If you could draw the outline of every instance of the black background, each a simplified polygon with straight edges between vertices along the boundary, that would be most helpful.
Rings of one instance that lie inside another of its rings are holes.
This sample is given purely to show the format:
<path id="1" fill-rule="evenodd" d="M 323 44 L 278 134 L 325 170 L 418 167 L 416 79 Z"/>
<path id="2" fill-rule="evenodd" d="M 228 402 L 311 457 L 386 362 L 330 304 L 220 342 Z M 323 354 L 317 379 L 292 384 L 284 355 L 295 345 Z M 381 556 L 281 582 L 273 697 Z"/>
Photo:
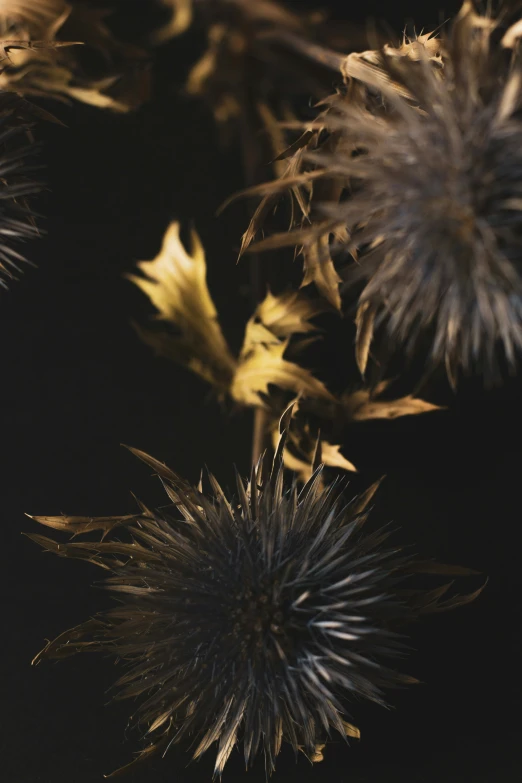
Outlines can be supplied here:
<path id="1" fill-rule="evenodd" d="M 155 96 L 148 105 L 130 116 L 117 116 L 80 105 L 51 107 L 68 127 L 39 127 L 49 191 L 38 200 L 48 234 L 29 248 L 38 269 L 31 269 L 1 297 L 1 557 L 0 778 L 8 783 L 92 783 L 128 760 L 137 746 L 123 737 L 130 704 L 108 704 L 107 690 L 117 674 L 111 661 L 93 657 L 31 667 L 31 659 L 49 639 L 106 605 L 107 597 L 91 585 L 100 576 L 94 567 L 47 556 L 21 534 L 37 528 L 23 513 L 101 515 L 134 511 L 133 491 L 150 505 L 164 501 L 157 480 L 119 444 L 129 443 L 150 453 L 193 481 L 206 463 L 224 484 L 231 480 L 233 463 L 246 472 L 249 463 L 251 416 L 220 408 L 197 378 L 158 358 L 139 342 L 129 322 L 143 319 L 151 312 L 143 296 L 122 276 L 139 260 L 154 257 L 169 220 L 194 221 L 207 249 L 210 285 L 230 341 L 237 347 L 250 306 L 245 266 L 235 267 L 238 240 L 246 224 L 245 205 L 236 205 L 217 219 L 214 213 L 223 199 L 243 185 L 237 149 L 220 150 L 210 115 L 199 103 L 176 94 L 201 42 L 189 35 L 157 52 Z M 401 527 L 401 537 L 425 555 L 474 567 L 490 577 L 487 588 L 473 606 L 420 623 L 411 633 L 414 650 L 405 667 L 424 683 L 392 696 L 394 710 L 355 704 L 354 717 L 364 737 L 348 749 L 336 743 L 327 749 L 324 763 L 312 768 L 303 757 L 296 765 L 291 752 L 282 752 L 276 780 L 368 783 L 520 780 L 520 563 L 521 387 L 516 378 L 500 389 L 484 392 L 479 383 L 465 382 L 446 411 L 421 417 L 356 426 L 343 448 L 361 472 L 351 485 L 355 491 L 386 472 L 376 515 Z M 370 0 L 361 8 L 350 2 L 323 2 L 341 19 L 383 18 L 398 33 L 409 18 L 428 30 L 455 11 L 459 3 L 447 4 L 443 14 L 432 3 L 398 2 L 377 3 Z M 128 776 L 130 782 L 211 780 L 212 757 L 192 764 L 182 748 Z M 138 32 L 148 3 L 119 2 L 116 23 Z M 244 779 L 239 752 L 225 770 L 225 780 Z M 265 773 L 261 759 L 247 779 L 262 782 Z"/>

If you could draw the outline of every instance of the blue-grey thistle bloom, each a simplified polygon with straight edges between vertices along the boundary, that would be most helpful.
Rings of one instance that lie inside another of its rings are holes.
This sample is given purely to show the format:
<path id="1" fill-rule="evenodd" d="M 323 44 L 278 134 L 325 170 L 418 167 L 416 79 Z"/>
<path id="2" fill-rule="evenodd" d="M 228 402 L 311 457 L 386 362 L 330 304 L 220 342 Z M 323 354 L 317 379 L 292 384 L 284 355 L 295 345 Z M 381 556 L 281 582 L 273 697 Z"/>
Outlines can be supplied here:
<path id="1" fill-rule="evenodd" d="M 118 605 L 55 639 L 36 657 L 63 657 L 81 651 L 103 651 L 127 662 L 127 670 L 118 681 L 119 698 L 139 698 L 137 722 L 150 741 L 142 756 L 190 738 L 196 759 L 217 743 L 216 775 L 220 775 L 234 746 L 241 743 L 247 767 L 262 750 L 268 774 L 272 772 L 283 740 L 312 759 L 331 732 L 357 737 L 357 731 L 349 722 L 354 697 L 385 703 L 385 689 L 413 681 L 394 669 L 394 660 L 405 651 L 401 626 L 423 611 L 436 610 L 471 600 L 472 595 L 441 600 L 446 586 L 422 592 L 403 582 L 424 566 L 387 543 L 388 531 L 366 532 L 367 507 L 374 489 L 346 504 L 335 485 L 322 489 L 320 466 L 303 489 L 283 481 L 282 440 L 272 466 L 264 457 L 246 482 L 237 477 L 237 495 L 228 499 L 212 475 L 210 496 L 192 487 L 154 459 L 138 453 L 161 477 L 172 505 L 151 512 L 143 506 L 137 515 L 118 518 L 35 517 L 42 524 L 74 534 L 73 540 L 64 544 L 36 534 L 30 537 L 61 556 L 85 559 L 112 572 L 105 585 L 122 599 Z M 102 530 L 101 542 L 76 536 Z M 423 570 L 438 572 L 431 562 Z"/>

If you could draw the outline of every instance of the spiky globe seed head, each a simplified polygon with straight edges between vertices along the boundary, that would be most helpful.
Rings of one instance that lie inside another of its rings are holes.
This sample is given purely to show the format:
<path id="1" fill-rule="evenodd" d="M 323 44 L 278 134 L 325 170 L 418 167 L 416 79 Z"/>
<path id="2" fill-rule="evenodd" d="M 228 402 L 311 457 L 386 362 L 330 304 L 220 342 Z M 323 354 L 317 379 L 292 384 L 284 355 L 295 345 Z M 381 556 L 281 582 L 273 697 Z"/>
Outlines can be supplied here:
<path id="1" fill-rule="evenodd" d="M 509 366 L 513 368 L 522 345 L 522 65 L 518 51 L 509 51 L 494 39 L 495 23 L 491 18 L 477 15 L 470 2 L 465 2 L 448 35 L 440 40 L 441 56 L 434 61 L 421 46 L 416 57 L 405 56 L 390 48 L 382 51 L 381 68 L 365 74 L 370 88 L 382 96 L 383 102 L 346 101 L 331 115 L 330 128 L 356 140 L 361 154 L 353 158 L 346 143 L 324 163 L 327 174 L 343 177 L 355 186 L 346 199 L 329 213 L 340 228 L 348 229 L 352 251 L 357 249 L 358 261 L 348 272 L 348 284 L 364 282 L 360 296 L 358 349 L 365 363 L 370 336 L 381 325 L 390 344 L 408 354 L 417 349 L 421 338 L 431 335 L 431 363 L 444 363 L 453 384 L 459 370 L 481 369 L 488 381 L 498 378 L 499 356 L 502 350 Z"/>
<path id="2" fill-rule="evenodd" d="M 143 457 L 159 471 L 173 506 L 127 518 L 35 518 L 47 526 L 72 532 L 75 540 L 64 545 L 38 535 L 32 538 L 60 555 L 84 558 L 113 572 L 106 585 L 120 596 L 123 603 L 52 641 L 40 655 L 60 658 L 78 651 L 103 650 L 127 661 L 129 671 L 117 681 L 121 697 L 142 698 L 136 720 L 154 738 L 146 753 L 192 737 L 195 759 L 215 743 L 219 744 L 214 772 L 220 775 L 234 746 L 241 741 L 247 767 L 263 749 L 267 771 L 272 772 L 283 740 L 312 759 L 333 729 L 346 738 L 348 711 L 355 696 L 384 703 L 383 689 L 411 681 L 388 666 L 404 650 L 396 627 L 415 616 L 423 605 L 433 605 L 441 595 L 399 594 L 398 586 L 410 572 L 410 561 L 398 551 L 385 546 L 386 532 L 364 533 L 365 508 L 372 494 L 346 505 L 334 487 L 322 491 L 320 469 L 302 490 L 283 484 L 282 440 L 271 473 L 265 458 L 248 482 L 237 479 L 237 496 L 228 500 L 213 477 L 210 497 L 184 483 L 159 462 Z M 78 541 L 77 535 L 102 529 L 102 542 Z M 130 533 L 130 542 L 114 535 L 117 531 Z"/>

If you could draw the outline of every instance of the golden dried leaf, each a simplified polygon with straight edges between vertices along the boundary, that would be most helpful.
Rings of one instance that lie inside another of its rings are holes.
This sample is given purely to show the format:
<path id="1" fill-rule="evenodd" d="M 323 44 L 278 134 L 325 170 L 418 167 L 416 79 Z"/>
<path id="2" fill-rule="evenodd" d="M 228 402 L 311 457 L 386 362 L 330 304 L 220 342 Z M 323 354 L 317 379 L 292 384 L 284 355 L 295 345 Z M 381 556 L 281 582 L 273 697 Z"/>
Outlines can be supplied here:
<path id="1" fill-rule="evenodd" d="M 117 77 L 111 77 L 94 82 L 87 86 L 75 85 L 73 73 L 67 68 L 55 66 L 42 69 L 41 73 L 31 72 L 29 85 L 24 92 L 31 94 L 43 94 L 49 97 L 67 96 L 86 104 L 123 113 L 129 111 L 130 105 L 120 102 L 104 92 L 116 82 Z"/>
<path id="2" fill-rule="evenodd" d="M 322 463 L 330 467 L 335 467 L 352 472 L 357 472 L 357 468 L 340 453 L 341 446 L 331 444 L 326 441 L 321 441 L 321 459 Z"/>
<path id="3" fill-rule="evenodd" d="M 389 384 L 388 380 L 378 385 L 373 395 L 369 389 L 362 389 L 358 391 L 344 396 L 341 403 L 350 420 L 359 421 L 373 419 L 393 419 L 408 415 L 415 415 L 443 409 L 442 407 L 416 397 L 409 395 L 393 400 L 379 400 L 378 398 Z"/>
<path id="4" fill-rule="evenodd" d="M 3 38 L 8 31 L 11 38 L 13 30 L 26 30 L 30 37 L 41 39 L 49 37 L 49 31 L 54 27 L 57 20 L 67 16 L 71 9 L 70 5 L 64 0 L 0 0 L 0 34 Z"/>
<path id="5" fill-rule="evenodd" d="M 310 759 L 312 763 L 318 763 L 324 760 L 323 750 L 325 749 L 326 745 L 325 743 L 316 745 L 314 754 Z"/>
<path id="6" fill-rule="evenodd" d="M 355 321 L 357 330 L 356 335 L 356 359 L 359 370 L 363 377 L 366 370 L 371 342 L 373 337 L 373 332 L 375 313 L 371 307 L 370 303 L 366 302 L 358 307 Z"/>
<path id="7" fill-rule="evenodd" d="M 161 0 L 162 4 L 171 10 L 171 16 L 168 22 L 154 33 L 153 38 L 153 42 L 157 44 L 162 44 L 186 31 L 192 23 L 193 13 L 192 0 Z"/>
<path id="8" fill-rule="evenodd" d="M 87 5 L 74 4 L 72 10 L 60 32 L 61 39 L 80 40 L 90 49 L 102 55 L 105 65 L 104 78 L 113 80 L 110 84 L 114 104 L 107 107 L 122 111 L 123 104 L 128 109 L 136 108 L 146 100 L 150 93 L 150 73 L 148 67 L 148 54 L 139 47 L 116 38 L 106 20 L 111 10 L 97 8 Z M 74 85 L 85 88 L 97 88 L 97 83 L 89 73 L 85 73 L 69 58 L 63 63 L 73 71 L 76 77 Z M 96 79 L 101 78 L 97 74 Z"/>
<path id="9" fill-rule="evenodd" d="M 212 25 L 209 29 L 207 35 L 209 42 L 209 47 L 192 67 L 187 78 L 186 86 L 186 90 L 189 95 L 199 96 L 204 94 L 206 82 L 213 74 L 216 64 L 218 53 L 218 46 L 226 35 L 227 29 L 224 25 Z"/>
<path id="10" fill-rule="evenodd" d="M 230 390 L 231 395 L 237 401 L 248 406 L 267 407 L 262 395 L 267 395 L 271 384 L 303 396 L 332 401 L 334 399 L 322 382 L 314 377 L 310 371 L 284 359 L 284 354 L 288 346 L 288 340 L 281 340 L 262 324 L 256 321 L 256 315 L 247 324 L 243 346 L 238 365 Z"/>
<path id="11" fill-rule="evenodd" d="M 68 42 L 55 40 L 56 35 L 71 13 L 71 6 L 62 0 L 9 0 L 0 3 L 0 89 L 15 91 L 19 94 L 29 94 L 29 90 L 25 89 L 32 71 L 40 72 L 45 66 L 57 64 L 59 57 L 58 48 L 72 45 Z"/>
<path id="12" fill-rule="evenodd" d="M 109 109 L 120 112 L 126 112 L 130 110 L 129 104 L 122 103 L 108 95 L 103 93 L 103 90 L 114 83 L 115 79 L 111 79 L 113 78 L 93 83 L 91 87 L 84 87 L 65 85 L 59 91 L 83 103 L 105 109 Z M 53 82 L 49 82 L 49 92 L 51 92 L 51 88 L 57 89 Z"/>
<path id="13" fill-rule="evenodd" d="M 291 417 L 298 409 L 298 399 L 289 406 L 281 420 L 285 422 L 286 440 L 283 455 L 284 464 L 286 468 L 296 473 L 300 481 L 306 483 L 311 477 L 315 469 L 321 464 L 357 473 L 357 468 L 340 453 L 341 446 L 332 444 L 318 437 L 314 439 L 307 424 L 291 428 Z M 281 432 L 281 423 L 272 425 L 272 443 L 275 450 L 277 447 Z"/>
<path id="14" fill-rule="evenodd" d="M 304 396 L 331 401 L 332 397 L 322 382 L 315 378 L 311 372 L 284 358 L 290 336 L 295 333 L 311 332 L 314 328 L 308 321 L 322 309 L 315 303 L 295 291 L 275 297 L 270 292 L 247 324 L 243 346 L 238 362 L 231 354 L 219 326 L 216 310 L 206 284 L 206 269 L 204 251 L 196 235 L 193 235 L 193 250 L 190 256 L 182 246 L 179 235 L 179 224 L 173 222 L 166 234 L 160 254 L 153 261 L 140 263 L 139 267 L 146 277 L 129 276 L 131 280 L 144 291 L 158 311 L 158 318 L 175 325 L 181 332 L 179 337 L 163 332 L 139 330 L 140 336 L 160 354 L 181 363 L 214 385 L 223 393 L 228 392 L 235 401 L 247 406 L 267 407 L 263 396 L 268 394 L 271 384 Z"/>
<path id="15" fill-rule="evenodd" d="M 236 362 L 230 351 L 219 324 L 216 309 L 207 287 L 205 254 L 197 234 L 193 231 L 191 254 L 187 253 L 180 240 L 179 224 L 174 222 L 169 227 L 164 237 L 161 251 L 155 259 L 139 263 L 138 267 L 147 277 L 129 276 L 130 280 L 138 286 L 149 298 L 158 311 L 158 319 L 171 323 L 179 329 L 180 337 L 150 332 L 142 332 L 149 343 L 161 354 L 177 360 L 223 391 L 228 390 L 236 367 Z"/>
<path id="16" fill-rule="evenodd" d="M 117 41 L 104 21 L 109 11 L 78 5 L 73 5 L 57 0 L 35 0 L 16 2 L 10 1 L 4 4 L 0 3 L 0 55 L 4 56 L 0 68 L 0 89 L 15 91 L 19 94 L 48 97 L 60 100 L 71 98 L 101 108 L 124 112 L 142 103 L 148 95 L 149 79 L 145 64 L 145 53 L 137 47 Z M 106 65 L 106 75 L 102 78 L 98 75 L 94 78 L 80 65 L 75 51 L 71 47 L 82 43 L 102 54 Z"/>
<path id="17" fill-rule="evenodd" d="M 501 45 L 506 48 L 515 48 L 518 44 L 519 40 L 522 36 L 522 18 L 508 28 L 503 37 L 501 41 Z"/>
<path id="18" fill-rule="evenodd" d="M 269 292 L 257 308 L 256 314 L 259 321 L 277 337 L 288 337 L 293 334 L 313 332 L 317 329 L 310 323 L 310 319 L 321 313 L 324 309 L 320 304 L 301 295 L 297 292 L 292 291 L 275 296 Z"/>
<path id="19" fill-rule="evenodd" d="M 358 739 L 362 736 L 360 731 L 357 727 L 352 724 L 343 721 L 343 725 L 345 730 L 346 736 Z"/>
<path id="20" fill-rule="evenodd" d="M 37 71 L 55 63 L 58 55 L 56 50 L 79 45 L 79 42 L 65 42 L 46 40 L 13 40 L 4 38 L 0 40 L 0 69 L 1 89 L 8 89 L 11 82 L 17 84 L 17 91 L 20 92 L 23 85 L 24 77 L 36 69 Z"/>

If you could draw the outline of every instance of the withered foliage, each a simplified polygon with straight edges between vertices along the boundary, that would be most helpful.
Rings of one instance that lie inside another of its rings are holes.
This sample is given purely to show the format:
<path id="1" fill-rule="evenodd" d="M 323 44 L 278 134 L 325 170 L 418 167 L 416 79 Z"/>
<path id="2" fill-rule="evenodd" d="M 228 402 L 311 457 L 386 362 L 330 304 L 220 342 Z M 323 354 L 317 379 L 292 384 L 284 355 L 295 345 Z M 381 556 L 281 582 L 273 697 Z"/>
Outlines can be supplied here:
<path id="1" fill-rule="evenodd" d="M 159 0 L 159 2 L 169 10 L 169 18 L 167 23 L 155 31 L 151 39 L 157 44 L 163 43 L 179 35 L 189 29 L 193 21 L 193 4 L 192 0 Z"/>
<path id="2" fill-rule="evenodd" d="M 133 46 L 119 42 L 112 34 L 105 21 L 107 12 L 84 3 L 69 3 L 62 0 L 6 0 L 0 4 L 0 89 L 7 90 L 26 96 L 41 96 L 58 100 L 73 99 L 102 108 L 125 112 L 137 106 L 147 97 L 149 86 L 145 52 Z"/>
<path id="3" fill-rule="evenodd" d="M 294 436 L 290 439 L 298 450 L 294 457 L 287 448 L 288 467 L 295 469 L 295 460 L 300 453 L 304 465 L 309 465 L 317 434 L 306 419 L 306 413 L 314 413 L 324 420 L 335 420 L 340 429 L 351 421 L 373 418 L 391 418 L 433 411 L 437 406 L 414 397 L 391 401 L 378 401 L 387 384 L 382 384 L 373 396 L 365 389 L 336 398 L 312 372 L 298 363 L 301 336 L 314 335 L 316 339 L 321 339 L 313 319 L 324 310 L 324 304 L 297 291 L 290 291 L 277 296 L 268 292 L 246 325 L 242 347 L 238 356 L 234 356 L 220 327 L 217 311 L 206 283 L 206 263 L 203 249 L 197 235 L 192 235 L 192 254 L 187 253 L 180 240 L 179 225 L 173 222 L 166 232 L 159 255 L 151 261 L 141 262 L 138 266 L 145 276 L 130 275 L 130 279 L 147 295 L 157 311 L 156 319 L 166 323 L 170 329 L 136 327 L 142 339 L 160 355 L 180 363 L 212 385 L 221 398 L 228 396 L 238 405 L 265 409 L 267 431 L 276 432 L 280 415 L 291 400 L 299 396 L 299 407 L 303 414 L 296 423 L 302 428 L 299 448 Z M 356 468 L 338 452 L 339 447 L 326 442 L 323 448 L 323 459 L 325 464 L 351 470 Z"/>
<path id="4" fill-rule="evenodd" d="M 174 223 L 167 229 L 160 252 L 154 260 L 142 262 L 138 265 L 144 276 L 131 275 L 130 279 L 146 294 L 158 311 L 157 318 L 172 324 L 179 332 L 179 336 L 174 337 L 167 332 L 138 329 L 142 339 L 153 347 L 157 353 L 180 362 L 212 384 L 221 392 L 229 389 L 236 367 L 236 361 L 229 349 L 218 321 L 217 312 L 206 283 L 206 266 L 204 250 L 196 233 L 192 231 L 192 253 L 187 253 L 180 239 L 180 224 Z"/>
<path id="5" fill-rule="evenodd" d="M 403 627 L 425 612 L 435 612 L 468 603 L 480 593 L 448 596 L 449 583 L 420 591 L 411 579 L 417 573 L 464 575 L 468 570 L 422 562 L 388 542 L 389 531 L 367 529 L 368 506 L 376 487 L 346 504 L 335 485 L 323 492 L 320 466 L 302 489 L 283 481 L 284 431 L 271 466 L 266 457 L 255 466 L 248 482 L 237 476 L 237 496 L 227 497 L 214 477 L 209 475 L 210 495 L 189 485 L 152 457 L 136 452 L 161 478 L 171 505 L 152 512 L 142 505 L 135 516 L 88 519 L 80 517 L 34 517 L 45 526 L 69 533 L 73 539 L 65 544 L 37 533 L 30 538 L 58 556 L 84 559 L 110 572 L 105 586 L 120 599 L 117 605 L 52 640 L 35 659 L 63 658 L 79 652 L 105 652 L 124 662 L 127 670 L 116 683 L 118 698 L 139 699 L 135 722 L 147 744 L 138 759 L 190 739 L 195 760 L 217 743 L 215 774 L 220 775 L 234 747 L 241 743 L 247 768 L 262 751 L 268 773 L 272 773 L 283 742 L 317 762 L 332 731 L 344 738 L 359 736 L 349 717 L 360 698 L 386 704 L 386 690 L 416 681 L 396 669 L 396 660 L 405 654 Z M 91 539 L 94 532 L 102 532 L 101 540 Z"/>
<path id="6" fill-rule="evenodd" d="M 33 123 L 39 119 L 59 123 L 52 114 L 31 100 L 43 97 L 61 101 L 73 99 L 102 108 L 125 112 L 138 105 L 147 97 L 149 77 L 145 68 L 146 56 L 144 52 L 132 46 L 118 42 L 104 21 L 107 13 L 88 4 L 71 4 L 62 0 L 0 0 L 0 284 L 5 286 L 4 277 L 12 278 L 19 269 L 18 264 L 26 259 L 15 246 L 21 242 L 39 235 L 35 219 L 26 198 L 42 189 L 42 183 L 33 176 L 33 166 L 28 163 L 34 152 Z"/>

